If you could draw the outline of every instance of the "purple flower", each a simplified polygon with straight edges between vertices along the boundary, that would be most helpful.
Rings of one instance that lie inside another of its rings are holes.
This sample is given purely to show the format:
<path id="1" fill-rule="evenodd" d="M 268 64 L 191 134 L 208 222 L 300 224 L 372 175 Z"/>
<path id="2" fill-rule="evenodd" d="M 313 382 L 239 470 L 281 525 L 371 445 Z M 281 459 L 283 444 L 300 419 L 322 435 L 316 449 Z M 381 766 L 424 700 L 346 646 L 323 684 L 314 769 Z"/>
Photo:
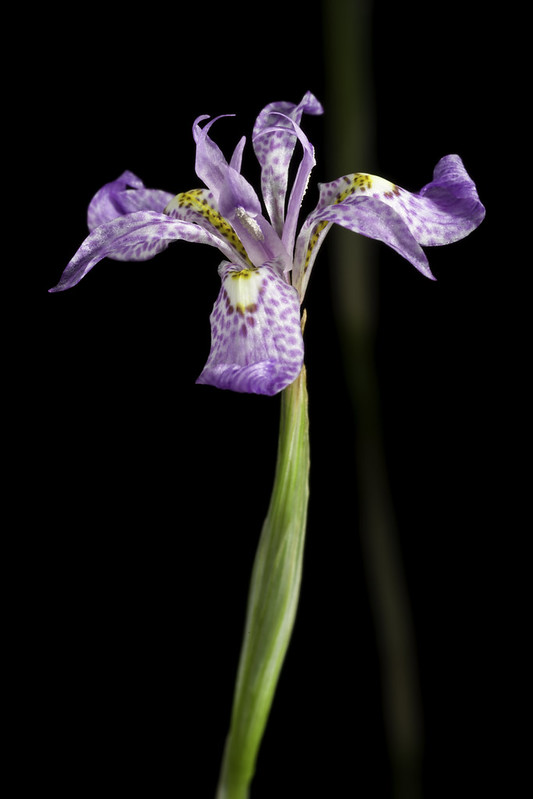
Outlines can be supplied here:
<path id="1" fill-rule="evenodd" d="M 298 105 L 286 102 L 271 103 L 261 111 L 253 128 L 252 144 L 261 168 L 261 187 L 264 209 L 254 187 L 240 174 L 245 137 L 238 142 L 229 163 L 208 134 L 219 117 L 201 125 L 209 117 L 201 116 L 192 125 L 196 147 L 196 173 L 206 186 L 176 195 L 144 187 L 142 181 L 129 171 L 100 189 L 89 204 L 88 223 L 90 233 L 64 271 L 53 293 L 75 286 L 103 257 L 126 261 L 147 261 L 177 239 L 213 245 L 226 257 L 219 267 L 222 286 L 210 318 L 212 339 L 210 356 L 197 382 L 243 392 L 274 395 L 296 379 L 302 367 L 304 351 L 300 319 L 300 307 L 318 250 L 333 222 L 390 246 L 428 277 L 433 278 L 422 246 L 447 244 L 465 237 L 481 223 L 485 211 L 458 155 L 447 155 L 438 162 L 431 182 L 415 195 L 380 177 L 356 172 L 319 186 L 319 203 L 297 230 L 302 199 L 315 161 L 313 148 L 299 125 L 303 114 L 321 114 L 324 110 L 309 91 Z M 299 141 L 303 153 L 291 187 L 288 180 L 289 164 Z"/>

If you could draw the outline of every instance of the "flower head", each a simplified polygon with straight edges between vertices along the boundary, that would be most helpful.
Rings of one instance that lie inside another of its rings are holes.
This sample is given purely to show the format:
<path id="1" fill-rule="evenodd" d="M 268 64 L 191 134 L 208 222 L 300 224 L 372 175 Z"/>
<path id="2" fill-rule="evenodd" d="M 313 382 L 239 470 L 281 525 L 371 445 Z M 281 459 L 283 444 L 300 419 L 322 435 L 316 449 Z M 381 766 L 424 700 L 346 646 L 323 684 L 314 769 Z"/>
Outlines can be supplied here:
<path id="1" fill-rule="evenodd" d="M 318 204 L 298 228 L 301 204 L 315 160 L 314 151 L 300 125 L 303 114 L 320 114 L 324 111 L 316 98 L 308 91 L 299 104 L 278 101 L 265 107 L 257 117 L 251 141 L 260 166 L 262 200 L 240 171 L 245 139 L 239 140 L 229 163 L 209 134 L 218 118 L 197 117 L 192 128 L 196 147 L 196 173 L 205 186 L 176 195 L 145 187 L 141 180 L 128 170 L 98 191 L 88 207 L 88 236 L 65 269 L 58 284 L 49 291 L 58 292 L 74 286 L 103 258 L 128 261 L 147 261 L 178 239 L 215 246 L 225 257 L 218 269 L 222 285 L 211 315 L 211 352 L 197 382 L 243 392 L 274 395 L 295 380 L 303 365 L 304 350 L 300 319 L 300 307 L 319 248 L 333 223 L 389 245 L 429 278 L 433 277 L 422 247 L 452 243 L 466 236 L 482 222 L 485 211 L 459 156 L 447 155 L 438 162 L 431 182 L 414 194 L 380 177 L 357 172 L 320 185 Z M 289 187 L 289 165 L 299 143 L 302 153 L 294 180 Z"/>

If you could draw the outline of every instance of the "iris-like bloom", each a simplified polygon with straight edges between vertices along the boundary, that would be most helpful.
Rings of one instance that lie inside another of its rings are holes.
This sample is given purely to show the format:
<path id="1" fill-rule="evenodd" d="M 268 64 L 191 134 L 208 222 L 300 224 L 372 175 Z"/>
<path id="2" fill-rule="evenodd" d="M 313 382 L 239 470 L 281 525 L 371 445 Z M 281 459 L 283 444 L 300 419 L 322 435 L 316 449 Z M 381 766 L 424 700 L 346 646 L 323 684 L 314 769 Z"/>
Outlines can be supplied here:
<path id="1" fill-rule="evenodd" d="M 263 108 L 254 125 L 252 144 L 261 169 L 262 206 L 257 192 L 241 173 L 245 136 L 238 143 L 229 162 L 208 134 L 218 117 L 201 126 L 210 116 L 199 116 L 192 125 L 196 149 L 195 171 L 205 187 L 173 195 L 164 191 L 145 188 L 143 182 L 129 170 L 100 189 L 88 206 L 89 235 L 72 259 L 52 293 L 75 286 L 103 257 L 123 261 L 149 260 L 177 239 L 213 245 L 225 256 L 218 269 L 222 285 L 211 315 L 211 352 L 197 382 L 236 391 L 274 395 L 295 380 L 303 366 L 304 351 L 299 311 L 318 250 L 333 223 L 389 245 L 428 278 L 433 278 L 422 246 L 444 245 L 465 237 L 481 223 L 485 213 L 474 185 L 457 154 L 443 157 L 435 168 L 432 181 L 414 194 L 382 178 L 362 173 L 350 174 L 319 186 L 318 204 L 298 228 L 301 204 L 315 160 L 313 148 L 300 126 L 302 114 L 323 114 L 321 103 L 308 91 L 299 104 L 278 101 Z M 299 141 L 302 157 L 289 188 L 289 165 Z"/>

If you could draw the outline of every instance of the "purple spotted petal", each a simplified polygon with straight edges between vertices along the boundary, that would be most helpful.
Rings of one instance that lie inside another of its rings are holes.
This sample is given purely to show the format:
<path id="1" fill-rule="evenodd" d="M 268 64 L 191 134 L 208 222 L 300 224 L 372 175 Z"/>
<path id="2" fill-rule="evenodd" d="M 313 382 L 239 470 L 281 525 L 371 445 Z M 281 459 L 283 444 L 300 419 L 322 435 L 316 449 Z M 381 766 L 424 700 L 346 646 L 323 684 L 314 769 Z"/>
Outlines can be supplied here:
<path id="1" fill-rule="evenodd" d="M 220 240 L 219 248 L 233 261 L 237 261 L 243 266 L 251 265 L 250 259 L 234 228 L 219 213 L 212 192 L 207 189 L 196 189 L 176 195 L 166 207 L 164 212 L 174 218 L 196 224 L 203 228 Z"/>
<path id="2" fill-rule="evenodd" d="M 294 179 L 287 207 L 285 220 L 283 225 L 282 242 L 289 252 L 293 252 L 296 231 L 302 200 L 306 190 L 310 174 L 315 164 L 314 149 L 298 124 L 288 117 L 279 113 L 272 112 L 271 117 L 277 117 L 282 127 L 265 129 L 262 135 L 268 136 L 281 130 L 283 136 L 287 136 L 287 128 L 292 128 L 303 147 L 303 156 Z"/>
<path id="3" fill-rule="evenodd" d="M 222 241 L 206 230 L 192 223 L 174 219 L 166 215 L 150 211 L 138 211 L 112 220 L 97 227 L 85 240 L 65 269 L 58 284 L 50 292 L 58 292 L 73 287 L 104 257 L 122 261 L 142 261 L 150 259 L 163 250 L 173 241 L 181 239 L 192 242 L 210 244 L 227 254 Z"/>
<path id="4" fill-rule="evenodd" d="M 299 126 L 303 112 L 314 115 L 323 113 L 322 106 L 311 93 L 307 92 L 298 105 L 287 102 L 277 102 L 267 105 L 258 116 L 253 129 L 253 144 L 255 152 L 262 169 L 261 182 L 263 197 L 273 226 L 280 237 L 282 236 L 285 217 L 285 206 L 288 178 L 288 169 L 297 141 L 294 127 L 291 122 Z"/>
<path id="5" fill-rule="evenodd" d="M 485 216 L 485 209 L 479 199 L 476 187 L 466 171 L 459 155 L 449 155 L 442 158 L 435 167 L 432 181 L 420 190 L 419 195 L 400 195 L 399 203 L 403 208 L 406 220 L 410 225 L 414 225 L 414 234 L 422 246 L 436 246 L 455 242 L 465 237 L 480 225 Z"/>
<path id="6" fill-rule="evenodd" d="M 245 269 L 224 261 L 219 268 L 222 286 L 211 316 L 211 351 L 206 365 L 197 382 L 235 391 L 271 395 L 276 394 L 296 379 L 302 368 L 304 351 L 300 322 L 300 306 L 298 294 L 279 274 L 276 269 L 267 264 L 256 268 Z"/>
<path id="7" fill-rule="evenodd" d="M 478 197 L 475 185 L 468 175 L 459 156 L 451 154 L 441 159 L 435 168 L 433 180 L 416 195 L 380 177 L 359 173 L 345 176 L 335 181 L 320 186 L 320 198 L 316 209 L 309 216 L 302 227 L 296 244 L 294 274 L 294 283 L 302 287 L 302 295 L 308 280 L 312 265 L 326 233 L 333 222 L 369 237 L 382 241 L 394 249 L 428 277 L 433 278 L 425 255 L 420 246 L 436 246 L 454 242 L 466 236 L 476 228 L 484 218 L 485 210 Z"/>
<path id="8" fill-rule="evenodd" d="M 258 266 L 266 262 L 275 260 L 280 270 L 286 273 L 292 268 L 292 260 L 277 234 L 262 215 L 260 201 L 254 189 L 239 172 L 241 164 L 245 139 L 241 138 L 233 154 L 230 165 L 226 160 L 221 151 L 208 135 L 210 128 L 220 117 L 214 119 L 201 128 L 198 122 L 207 118 L 203 116 L 196 120 L 193 128 L 194 136 L 197 145 L 196 158 L 196 172 L 210 190 L 216 210 L 233 228 L 253 264 Z"/>
<path id="9" fill-rule="evenodd" d="M 176 195 L 165 209 L 165 213 L 175 218 L 196 223 L 210 232 L 221 240 L 220 250 L 233 262 L 236 260 L 244 266 L 253 265 L 259 266 L 266 262 L 270 262 L 276 265 L 280 273 L 287 273 L 292 267 L 292 261 L 277 235 L 261 214 L 253 216 L 241 208 L 237 208 L 225 218 L 220 214 L 212 192 L 207 189 L 197 189 Z"/>
<path id="10" fill-rule="evenodd" d="M 119 216 L 142 210 L 150 210 L 158 212 L 162 212 L 168 202 L 172 199 L 173 195 L 165 191 L 154 189 L 146 189 L 141 179 L 130 171 L 126 171 L 117 179 L 104 185 L 93 197 L 88 208 L 87 219 L 89 230 L 93 230 L 100 225 Z"/>
<path id="11" fill-rule="evenodd" d="M 367 197 L 358 197 L 350 205 L 344 204 L 330 206 L 312 214 L 308 219 L 311 223 L 306 231 L 307 220 L 302 230 L 296 248 L 296 256 L 298 260 L 298 271 L 295 266 L 295 282 L 303 297 L 317 252 L 325 234 L 333 222 L 352 231 L 385 243 L 409 261 L 428 278 L 434 279 L 424 252 L 410 232 L 407 226 L 395 210 L 377 200 Z M 318 240 L 313 244 L 312 232 L 315 228 L 325 225 L 320 231 Z"/>

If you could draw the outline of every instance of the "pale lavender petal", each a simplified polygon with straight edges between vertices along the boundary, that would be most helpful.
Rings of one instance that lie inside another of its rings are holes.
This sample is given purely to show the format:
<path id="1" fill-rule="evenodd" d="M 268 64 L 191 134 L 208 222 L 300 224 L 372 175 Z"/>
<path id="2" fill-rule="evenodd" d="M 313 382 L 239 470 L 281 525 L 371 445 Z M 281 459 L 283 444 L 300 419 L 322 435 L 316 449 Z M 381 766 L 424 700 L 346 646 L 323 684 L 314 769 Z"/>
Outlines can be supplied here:
<path id="1" fill-rule="evenodd" d="M 292 261 L 273 229 L 261 214 L 252 215 L 246 212 L 244 208 L 228 209 L 228 219 L 220 214 L 212 192 L 207 189 L 197 189 L 176 195 L 164 211 L 173 217 L 198 224 L 221 241 L 220 249 L 233 261 L 237 261 L 244 266 L 254 265 L 259 266 L 266 262 L 276 264 L 280 273 L 287 273 L 292 268 Z"/>
<path id="2" fill-rule="evenodd" d="M 220 240 L 219 248 L 232 261 L 236 261 L 243 266 L 251 266 L 252 262 L 244 246 L 234 228 L 219 212 L 212 192 L 208 189 L 195 189 L 190 191 L 178 194 L 165 208 L 165 213 L 176 219 L 180 219 L 198 225 Z"/>
<path id="3" fill-rule="evenodd" d="M 50 292 L 59 292 L 74 286 L 101 260 L 105 257 L 121 261 L 144 261 L 152 258 L 159 252 L 165 249 L 171 242 L 182 239 L 190 242 L 210 244 L 226 254 L 219 239 L 197 225 L 172 218 L 166 215 L 150 211 L 139 211 L 112 220 L 97 227 L 85 240 L 65 269 L 58 284 Z"/>
<path id="4" fill-rule="evenodd" d="M 262 216 L 259 198 L 251 185 L 239 172 L 245 140 L 241 138 L 232 156 L 231 164 L 227 163 L 221 151 L 208 135 L 209 130 L 218 117 L 201 128 L 198 123 L 207 117 L 200 117 L 194 122 L 194 137 L 197 145 L 196 164 L 196 172 L 209 188 L 217 212 L 234 230 L 253 264 L 258 265 L 275 258 L 281 270 L 287 272 L 292 267 L 292 261 L 276 233 Z"/>
<path id="5" fill-rule="evenodd" d="M 102 224 L 123 215 L 142 210 L 150 210 L 158 212 L 162 212 L 167 203 L 172 199 L 173 194 L 157 189 L 146 189 L 141 179 L 129 171 L 125 171 L 119 178 L 104 185 L 94 196 L 89 205 L 87 215 L 87 221 L 90 232 Z"/>
<path id="6" fill-rule="evenodd" d="M 217 203 L 220 192 L 223 187 L 228 164 L 220 149 L 208 135 L 209 130 L 216 121 L 222 117 L 217 117 L 213 119 L 202 128 L 198 123 L 210 118 L 208 115 L 202 115 L 195 120 L 193 126 L 193 136 L 196 143 L 196 151 L 195 170 L 197 175 L 212 192 Z"/>
<path id="7" fill-rule="evenodd" d="M 282 242 L 273 228 L 261 214 L 254 216 L 248 213 L 242 208 L 237 208 L 229 216 L 231 223 L 243 244 L 250 259 L 255 266 L 260 266 L 266 262 L 276 266 L 280 274 L 287 274 L 292 268 L 292 260 Z"/>
<path id="8" fill-rule="evenodd" d="M 385 243 L 409 261 L 428 278 L 434 279 L 424 252 L 399 214 L 392 208 L 379 201 L 369 197 L 359 197 L 349 204 L 343 203 L 325 208 L 310 215 L 303 226 L 297 243 L 293 282 L 298 288 L 303 297 L 318 250 L 332 222 L 352 231 Z"/>
<path id="9" fill-rule="evenodd" d="M 291 191 L 286 213 L 286 217 L 283 226 L 282 241 L 289 253 L 293 251 L 297 225 L 303 197 L 307 188 L 310 174 L 315 164 L 314 149 L 298 124 L 289 118 L 281 114 L 277 114 L 281 121 L 287 123 L 294 131 L 303 146 L 303 156 L 298 168 Z M 268 134 L 276 129 L 272 128 L 264 132 Z M 276 112 L 272 112 L 272 117 L 276 116 Z M 283 130 L 285 136 L 286 130 L 285 126 Z"/>
<path id="10" fill-rule="evenodd" d="M 436 246 L 457 241 L 465 237 L 481 224 L 485 216 L 485 209 L 479 199 L 476 187 L 466 170 L 459 155 L 449 155 L 442 158 L 436 165 L 432 181 L 420 190 L 419 195 L 406 193 L 400 195 L 399 204 L 406 220 L 420 244 L 424 246 Z"/>
<path id="11" fill-rule="evenodd" d="M 242 209 L 249 215 L 254 217 L 261 213 L 261 205 L 258 196 L 253 188 L 244 177 L 232 167 L 228 166 L 225 173 L 225 177 L 218 198 L 218 207 L 220 214 L 230 220 L 238 207 Z"/>
<path id="12" fill-rule="evenodd" d="M 271 395 L 276 394 L 296 379 L 302 368 L 304 351 L 300 319 L 300 306 L 298 294 L 278 273 L 276 269 L 267 264 L 257 268 L 243 269 L 239 265 L 223 262 L 219 268 L 222 286 L 211 316 L 211 351 L 206 365 L 197 382 L 235 391 Z"/>
<path id="13" fill-rule="evenodd" d="M 264 201 L 272 223 L 278 235 L 282 235 L 285 218 L 285 204 L 287 191 L 288 169 L 297 141 L 297 136 L 292 122 L 299 126 L 303 112 L 314 115 L 323 113 L 322 106 L 311 93 L 307 92 L 298 105 L 283 101 L 269 104 L 260 113 L 253 128 L 253 144 L 255 152 L 262 169 L 261 182 Z M 282 120 L 279 115 L 289 119 Z"/>
<path id="14" fill-rule="evenodd" d="M 243 136 L 235 148 L 229 166 L 236 170 L 239 174 L 241 172 L 242 160 L 244 148 L 246 142 L 246 138 L 247 137 Z"/>
<path id="15" fill-rule="evenodd" d="M 196 172 L 199 177 L 211 191 L 220 214 L 229 219 L 233 211 L 240 206 L 249 214 L 254 216 L 261 212 L 261 204 L 255 191 L 251 185 L 240 173 L 245 137 L 241 138 L 233 154 L 229 165 L 219 147 L 213 142 L 208 133 L 213 124 L 222 117 L 217 117 L 201 128 L 198 123 L 209 117 L 202 116 L 196 119 L 193 128 L 193 133 L 196 144 Z"/>
<path id="16" fill-rule="evenodd" d="M 440 160 L 435 169 L 433 181 L 415 195 L 384 179 L 373 175 L 357 173 L 320 186 L 320 198 L 316 209 L 309 216 L 302 227 L 296 245 L 293 282 L 304 291 L 319 248 L 332 222 L 369 237 L 383 241 L 397 251 L 427 277 L 433 278 L 421 246 L 432 246 L 448 244 L 463 238 L 475 229 L 484 218 L 485 210 L 478 197 L 475 185 L 468 175 L 459 156 L 449 155 Z"/>

